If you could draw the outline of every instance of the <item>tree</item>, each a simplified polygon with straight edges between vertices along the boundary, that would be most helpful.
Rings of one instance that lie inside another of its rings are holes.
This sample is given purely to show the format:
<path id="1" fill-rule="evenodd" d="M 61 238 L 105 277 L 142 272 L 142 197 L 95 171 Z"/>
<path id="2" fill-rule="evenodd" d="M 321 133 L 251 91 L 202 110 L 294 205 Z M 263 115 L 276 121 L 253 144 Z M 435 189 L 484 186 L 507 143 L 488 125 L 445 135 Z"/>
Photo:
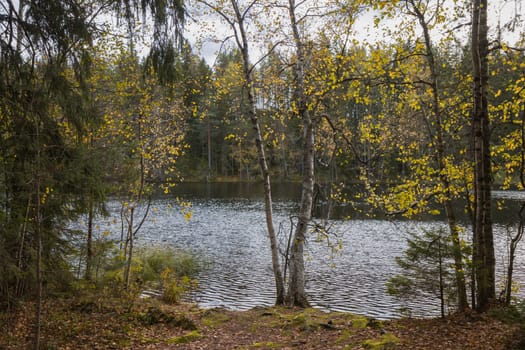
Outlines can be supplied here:
<path id="1" fill-rule="evenodd" d="M 491 196 L 492 170 L 490 148 L 490 125 L 488 109 L 488 61 L 489 49 L 487 17 L 488 13 L 486 0 L 472 0 L 472 28 L 471 37 L 473 89 L 473 104 L 471 125 L 472 129 L 472 160 L 474 171 L 473 261 L 475 272 L 477 296 L 477 309 L 486 310 L 495 299 L 495 262 L 491 212 Z"/>
<path id="2" fill-rule="evenodd" d="M 513 44 L 501 42 L 497 51 L 493 52 L 490 58 L 491 72 L 491 81 L 489 95 L 492 103 L 490 107 L 492 130 L 491 134 L 493 170 L 495 181 L 501 184 L 502 189 L 523 189 L 525 185 L 524 171 L 525 167 L 525 113 L 523 100 L 524 80 L 514 72 L 524 63 L 524 55 L 520 47 L 523 47 L 523 40 Z M 508 226 L 507 231 L 509 243 L 506 278 L 504 290 L 503 302 L 509 306 L 512 299 L 514 266 L 518 244 L 523 238 L 525 219 L 525 206 L 522 202 L 516 214 L 516 223 Z M 513 210 L 513 208 L 504 208 L 501 210 Z"/>
<path id="3" fill-rule="evenodd" d="M 287 68 L 291 66 L 284 54 L 276 48 L 266 56 L 257 72 L 257 97 L 260 105 L 259 110 L 264 117 L 263 121 L 266 135 L 265 139 L 268 146 L 268 156 L 270 160 L 270 168 L 276 178 L 289 180 L 297 174 L 301 167 L 300 150 L 295 146 L 302 138 L 298 125 L 301 121 L 291 112 L 291 103 L 294 84 L 292 72 Z"/>
<path id="4" fill-rule="evenodd" d="M 436 51 L 431 38 L 431 28 L 441 24 L 439 18 L 445 17 L 441 14 L 444 10 L 439 2 L 435 4 L 429 2 L 422 4 L 409 0 L 404 2 L 403 6 L 417 19 L 423 33 L 424 48 L 423 52 L 429 72 L 429 78 L 422 83 L 428 85 L 430 89 L 430 116 L 426 116 L 429 130 L 434 159 L 441 184 L 440 189 L 442 193 L 439 200 L 445 211 L 447 218 L 451 240 L 454 247 L 454 259 L 456 279 L 458 306 L 459 310 L 465 310 L 468 306 L 464 268 L 464 264 L 461 252 L 460 230 L 457 221 L 453 203 L 455 189 L 451 177 L 451 168 L 447 165 L 450 161 L 451 152 L 447 150 L 445 139 L 448 121 L 446 109 L 451 109 L 442 97 L 443 93 L 440 89 L 443 85 L 438 70 L 438 63 L 435 56 Z M 429 15 L 426 13 L 435 5 L 434 12 Z M 430 20 L 426 17 L 433 18 Z"/>
<path id="5" fill-rule="evenodd" d="M 186 119 L 187 129 L 185 139 L 188 145 L 186 155 L 181 160 L 179 164 L 179 169 L 184 178 L 194 179 L 196 178 L 210 181 L 213 174 L 212 169 L 212 157 L 214 160 L 216 155 L 213 141 L 215 141 L 214 135 L 212 135 L 212 123 L 214 127 L 216 115 L 213 99 L 215 92 L 213 81 L 213 73 L 211 69 L 205 61 L 192 52 L 192 48 L 188 45 L 185 45 L 176 65 L 178 86 L 181 86 L 183 90 L 183 101 L 186 108 L 189 112 Z"/>
<path id="6" fill-rule="evenodd" d="M 137 176 L 128 186 L 128 199 L 122 203 L 122 219 L 126 221 L 124 254 L 127 258 L 124 275 L 126 289 L 130 284 L 131 269 L 135 236 L 148 216 L 151 200 L 147 201 L 146 207 L 139 222 L 135 222 L 137 208 L 151 191 L 150 184 L 153 178 L 162 178 L 165 193 L 174 185 L 175 162 L 184 147 L 181 134 L 176 131 L 174 105 L 168 96 L 158 97 L 170 90 L 159 89 L 161 85 L 168 86 L 176 80 L 176 63 L 177 49 L 181 49 L 184 43 L 183 36 L 185 9 L 183 0 L 158 1 L 146 0 L 115 0 L 112 4 L 117 15 L 123 17 L 127 24 L 128 43 L 129 55 L 123 54 L 124 81 L 116 87 L 117 93 L 124 101 L 120 106 L 122 111 L 127 111 L 127 116 L 120 119 L 120 124 L 128 117 L 121 135 L 126 143 L 131 145 L 131 163 L 134 163 Z M 137 18 L 141 14 L 144 22 L 148 15 L 153 19 L 153 38 L 148 56 L 143 67 L 144 71 L 141 76 L 135 51 Z M 125 80 L 133 76 L 133 80 Z M 158 80 L 153 78 L 153 72 Z M 124 224 L 122 233 L 124 237 Z"/>
<path id="7" fill-rule="evenodd" d="M 255 143 L 257 150 L 264 186 L 265 210 L 266 223 L 269 237 L 272 260 L 272 265 L 276 288 L 276 305 L 284 304 L 284 283 L 279 262 L 279 249 L 273 222 L 273 215 L 271 185 L 270 175 L 267 161 L 265 148 L 258 117 L 256 103 L 254 95 L 254 85 L 253 72 L 254 68 L 250 60 L 250 44 L 246 27 L 250 12 L 259 2 L 255 0 L 244 7 L 236 0 L 231 0 L 228 4 L 222 1 L 210 2 L 202 0 L 197 1 L 204 5 L 220 16 L 229 26 L 242 57 L 242 64 L 243 80 L 245 91 L 247 98 L 247 116 L 251 122 L 253 127 Z"/>
<path id="8" fill-rule="evenodd" d="M 117 183 L 113 190 L 122 200 L 122 246 L 125 259 L 124 280 L 127 288 L 130 282 L 135 238 L 150 212 L 151 196 L 159 183 L 164 193 L 168 193 L 170 188 L 174 186 L 177 179 L 177 161 L 183 154 L 186 147 L 184 140 L 184 120 L 186 113 L 181 96 L 171 93 L 177 90 L 162 86 L 151 68 L 139 65 L 137 57 L 131 55 L 122 43 L 104 42 L 104 48 L 110 48 L 108 57 L 99 57 L 98 66 L 91 81 L 96 99 L 104 113 L 104 121 L 93 136 L 95 145 L 114 153 L 116 166 L 110 171 L 117 176 L 112 180 Z"/>
<path id="9" fill-rule="evenodd" d="M 455 243 L 452 242 L 453 237 L 440 230 L 435 232 L 431 231 L 425 231 L 424 234 L 411 234 L 407 241 L 408 247 L 405 251 L 402 257 L 396 258 L 396 262 L 403 269 L 403 274 L 392 277 L 387 284 L 388 293 L 397 297 L 409 300 L 413 297 L 421 294 L 430 293 L 436 296 L 440 301 L 441 316 L 445 317 L 446 306 L 449 304 L 450 300 L 457 302 L 458 287 L 455 275 L 456 275 L 454 263 L 456 252 Z"/>
<path id="10" fill-rule="evenodd" d="M 184 43 L 183 35 L 185 20 L 185 7 L 184 0 L 167 0 L 163 1 L 151 0 L 111 0 L 110 4 L 119 21 L 124 20 L 127 25 L 127 33 L 129 36 L 129 47 L 132 54 L 136 54 L 135 50 L 136 40 L 137 22 L 141 19 L 144 23 L 150 15 L 153 22 L 153 32 L 148 59 L 163 82 L 172 80 L 174 72 L 174 65 L 176 56 L 177 48 L 181 48 Z"/>
<path id="11" fill-rule="evenodd" d="M 455 248 L 454 261 L 458 310 L 464 310 L 468 307 L 464 257 L 461 253 L 463 244 L 460 235 L 461 231 L 453 201 L 466 193 L 462 186 L 469 181 L 469 169 L 463 158 L 465 144 L 461 144 L 461 124 L 466 122 L 463 111 L 466 101 L 458 97 L 458 90 L 462 85 L 460 67 L 461 58 L 450 53 L 455 51 L 454 32 L 447 29 L 451 21 L 443 3 L 439 1 L 407 1 L 372 2 L 383 18 L 392 18 L 402 13 L 411 18 L 398 24 L 399 31 L 389 28 L 390 34 L 399 35 L 400 40 L 376 56 L 372 54 L 375 89 L 386 96 L 382 104 L 383 115 L 394 115 L 399 118 L 394 125 L 391 118 L 382 122 L 395 136 L 378 136 L 384 139 L 389 139 L 399 145 L 396 158 L 402 173 L 390 181 L 395 181 L 385 190 L 371 183 L 366 186 L 373 192 L 379 190 L 380 196 L 372 195 L 369 201 L 385 210 L 390 214 L 401 214 L 409 217 L 420 212 L 439 213 L 430 203 L 437 203 L 445 212 L 452 244 Z M 448 33 L 435 43 L 432 32 Z M 365 181 L 370 182 L 370 169 L 364 168 Z M 386 152 L 392 152 L 392 146 L 388 144 Z"/>
<path id="12" fill-rule="evenodd" d="M 90 176 L 83 171 L 90 165 L 81 162 L 82 145 L 68 142 L 65 124 L 71 125 L 75 132 L 82 134 L 97 115 L 90 107 L 84 84 L 89 62 L 88 50 L 92 37 L 92 22 L 98 11 L 96 2 L 57 1 L 47 2 L 32 0 L 20 1 L 17 8 L 14 2 L 9 0 L 0 7 L 0 25 L 4 34 L 0 40 L 0 81 L 1 99 L 0 116 L 2 128 L 1 153 L 3 179 L 1 183 L 3 208 L 1 216 L 0 249 L 7 264 L 3 267 L 0 290 L 3 307 L 11 307 L 18 300 L 34 294 L 36 303 L 35 348 L 40 348 L 41 304 L 44 284 L 67 280 L 70 275 L 66 258 L 69 247 L 70 232 L 66 229 L 66 222 L 75 218 L 86 209 L 84 188 L 80 184 Z"/>
<path id="13" fill-rule="evenodd" d="M 252 147 L 252 141 L 249 135 L 253 125 L 246 116 L 249 105 L 245 103 L 248 99 L 244 83 L 243 60 L 240 50 L 234 49 L 232 51 L 220 54 L 215 65 L 214 84 L 216 88 L 213 100 L 213 111 L 216 123 L 214 133 L 219 142 L 221 159 L 219 169 L 221 169 L 224 175 L 238 175 L 239 180 L 243 180 L 245 174 L 245 179 L 249 180 L 252 166 L 258 168 L 257 148 Z M 258 123 L 261 125 L 261 118 Z"/>
<path id="14" fill-rule="evenodd" d="M 299 25 L 300 21 L 296 16 L 297 6 L 295 0 L 288 0 L 288 7 L 290 23 L 292 30 L 296 56 L 295 59 L 294 71 L 295 85 L 294 97 L 292 101 L 292 108 L 294 112 L 303 122 L 303 173 L 301 197 L 301 201 L 297 225 L 292 239 L 291 254 L 289 261 L 290 264 L 287 297 L 287 304 L 296 306 L 305 307 L 309 305 L 305 292 L 304 242 L 305 243 L 308 226 L 312 215 L 314 182 L 314 124 L 311 114 L 308 97 L 306 94 L 305 81 L 306 59 L 304 43 L 300 33 Z"/>

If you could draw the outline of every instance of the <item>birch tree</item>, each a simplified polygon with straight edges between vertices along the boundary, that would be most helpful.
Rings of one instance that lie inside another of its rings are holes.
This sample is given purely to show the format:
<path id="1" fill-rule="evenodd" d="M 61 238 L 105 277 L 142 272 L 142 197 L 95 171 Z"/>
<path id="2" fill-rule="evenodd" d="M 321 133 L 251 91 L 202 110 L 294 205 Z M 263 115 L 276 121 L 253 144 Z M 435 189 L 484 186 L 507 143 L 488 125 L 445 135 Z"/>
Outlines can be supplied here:
<path id="1" fill-rule="evenodd" d="M 294 66 L 295 86 L 294 97 L 292 103 L 293 112 L 302 120 L 303 126 L 303 159 L 302 161 L 303 169 L 301 199 L 297 225 L 292 240 L 289 262 L 290 266 L 289 271 L 287 298 L 287 304 L 296 306 L 305 307 L 309 305 L 305 291 L 305 280 L 304 247 L 309 223 L 311 219 L 313 202 L 314 174 L 314 123 L 312 118 L 307 95 L 305 89 L 305 76 L 306 64 L 305 45 L 299 29 L 301 19 L 297 17 L 297 5 L 295 0 L 288 0 L 288 7 L 290 25 L 292 30 L 295 49 L 295 62 Z"/>
<path id="2" fill-rule="evenodd" d="M 415 19 L 421 33 L 421 39 L 415 38 L 415 44 L 413 49 L 408 48 L 407 52 L 399 51 L 396 56 L 406 56 L 399 61 L 417 62 L 411 58 L 420 55 L 423 61 L 419 69 L 424 73 L 419 73 L 414 77 L 406 77 L 402 82 L 394 77 L 399 73 L 389 72 L 393 78 L 391 84 L 397 84 L 408 85 L 408 91 L 412 90 L 415 95 L 412 105 L 417 108 L 412 113 L 422 118 L 425 126 L 430 154 L 428 161 L 434 163 L 435 171 L 440 182 L 431 190 L 446 214 L 450 239 L 454 248 L 453 254 L 456 279 L 457 297 L 457 305 L 459 310 L 465 310 L 468 306 L 465 273 L 465 265 L 462 254 L 462 245 L 460 235 L 461 229 L 458 224 L 456 211 L 453 205 L 453 201 L 457 196 L 462 182 L 458 175 L 457 167 L 453 164 L 462 161 L 454 158 L 455 150 L 461 147 L 459 138 L 450 131 L 459 129 L 451 127 L 454 123 L 451 113 L 461 114 L 455 107 L 459 100 L 452 94 L 446 89 L 450 83 L 446 81 L 444 69 L 449 63 L 445 62 L 446 54 L 442 51 L 441 66 L 439 60 L 439 49 L 432 38 L 437 36 L 433 33 L 437 31 L 447 32 L 446 28 L 450 21 L 448 11 L 440 1 L 421 1 L 406 0 L 394 2 L 380 2 L 376 4 L 386 16 L 391 17 L 402 13 Z M 416 35 L 417 31 L 414 23 L 409 20 L 399 26 L 403 29 L 403 37 L 408 32 Z M 450 35 L 441 39 L 441 47 L 445 48 L 453 42 L 453 32 L 449 31 Z M 423 179 L 427 174 L 423 174 L 414 182 L 423 185 Z M 401 67 L 405 64 L 401 63 L 397 67 Z M 400 71 L 401 76 L 407 74 Z M 414 203 L 405 203 L 410 206 Z M 406 99 L 401 102 L 407 103 Z"/>
<path id="3" fill-rule="evenodd" d="M 244 2 L 233 0 L 228 1 L 224 0 L 211 1 L 195 0 L 199 3 L 203 5 L 219 16 L 228 26 L 235 42 L 235 44 L 241 53 L 242 59 L 242 63 L 243 81 L 246 95 L 247 115 L 252 124 L 256 149 L 257 149 L 259 165 L 263 179 L 264 190 L 265 215 L 268 237 L 269 237 L 273 271 L 276 288 L 276 305 L 284 304 L 284 282 L 280 266 L 279 257 L 279 248 L 273 221 L 273 214 L 271 184 L 270 174 L 266 157 L 266 152 L 261 130 L 254 92 L 254 66 L 251 61 L 250 56 L 250 41 L 248 31 L 249 20 L 255 14 L 251 13 L 260 5 L 261 1 L 255 0 Z"/>
<path id="4" fill-rule="evenodd" d="M 327 96 L 331 91 L 353 79 L 352 74 L 340 74 L 342 61 L 333 57 L 338 55 L 324 47 L 336 46 L 340 38 L 334 38 L 334 44 L 327 41 L 327 32 L 338 33 L 342 31 L 350 31 L 354 18 L 358 12 L 358 3 L 342 8 L 339 3 L 327 1 L 320 4 L 315 2 L 288 0 L 286 4 L 281 6 L 287 9 L 290 32 L 290 39 L 293 49 L 292 59 L 293 77 L 293 91 L 291 103 L 291 113 L 302 122 L 302 175 L 301 198 L 297 224 L 291 242 L 287 297 L 287 304 L 295 306 L 305 307 L 309 305 L 305 289 L 305 272 L 304 249 L 312 217 L 314 196 L 316 148 L 316 128 L 320 123 L 323 108 L 330 108 Z M 337 21 L 341 14 L 345 19 L 341 22 Z M 317 145 L 320 149 L 328 145 Z M 331 117 L 324 115 L 327 120 Z"/>

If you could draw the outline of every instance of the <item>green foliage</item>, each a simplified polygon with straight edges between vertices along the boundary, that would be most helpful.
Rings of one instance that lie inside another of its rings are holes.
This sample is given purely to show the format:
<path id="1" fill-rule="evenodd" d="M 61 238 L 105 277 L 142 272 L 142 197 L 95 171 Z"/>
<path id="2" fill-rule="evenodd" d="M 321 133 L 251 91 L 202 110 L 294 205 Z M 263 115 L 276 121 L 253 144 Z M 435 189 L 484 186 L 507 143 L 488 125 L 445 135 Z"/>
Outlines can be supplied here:
<path id="1" fill-rule="evenodd" d="M 414 234 L 407 240 L 408 247 L 405 251 L 403 256 L 396 258 L 396 261 L 403 271 L 402 274 L 391 277 L 387 284 L 387 291 L 388 293 L 401 299 L 409 299 L 415 295 L 420 295 L 427 296 L 429 293 L 439 300 L 444 308 L 445 305 L 453 306 L 457 301 L 457 293 L 454 267 L 453 263 L 454 253 L 454 247 L 448 235 L 439 229 L 438 231 L 425 231 L 422 235 Z M 469 252 L 469 247 L 464 245 L 462 253 L 465 258 Z"/>
<path id="2" fill-rule="evenodd" d="M 513 347 L 509 346 L 508 349 L 521 349 L 525 348 L 525 300 L 521 299 L 509 306 L 505 307 L 498 307 L 489 309 L 488 315 L 505 323 L 511 325 L 520 325 L 520 332 L 515 335 L 512 340 L 513 342 Z"/>
<path id="3" fill-rule="evenodd" d="M 104 201 L 103 195 L 87 196 L 102 181 L 95 167 L 99 160 L 89 156 L 84 144 L 80 141 L 90 127 L 94 126 L 100 118 L 99 112 L 93 105 L 85 82 L 89 72 L 91 57 L 89 49 L 93 34 L 88 19 L 95 11 L 89 4 L 68 0 L 48 2 L 26 0 L 18 9 L 3 5 L 0 11 L 0 31 L 5 34 L 0 41 L 0 129 L 1 191 L 0 256 L 4 267 L 0 269 L 0 310 L 21 299 L 33 295 L 36 274 L 37 250 L 41 247 L 44 282 L 50 292 L 62 291 L 73 280 L 68 260 L 76 233 L 67 229 L 67 222 L 75 219 L 86 210 L 90 201 Z"/>
<path id="4" fill-rule="evenodd" d="M 523 327 L 525 327 L 525 300 L 518 300 L 517 302 L 507 307 L 493 308 L 489 310 L 488 314 L 493 317 L 503 322 L 510 324 L 519 324 Z"/>
<path id="5" fill-rule="evenodd" d="M 167 268 L 161 273 L 163 296 L 163 300 L 167 302 L 172 304 L 179 303 L 182 299 L 185 294 L 194 289 L 198 286 L 197 281 L 185 275 L 178 277 L 176 272 L 168 268 Z"/>
<path id="6" fill-rule="evenodd" d="M 164 300 L 170 303 L 178 303 L 189 292 L 196 288 L 198 284 L 194 277 L 204 267 L 202 262 L 192 253 L 164 248 L 141 248 L 134 257 L 131 266 L 131 282 L 127 292 L 124 289 L 124 274 L 126 263 L 123 253 L 114 247 L 114 243 L 107 243 L 102 246 L 110 249 L 97 258 L 96 277 L 93 282 L 97 289 L 101 290 L 108 288 L 113 291 L 113 295 L 121 295 L 128 293 L 130 299 L 136 298 L 146 288 L 160 289 Z"/>
<path id="7" fill-rule="evenodd" d="M 185 276 L 192 277 L 196 275 L 203 267 L 203 262 L 198 259 L 195 254 L 185 251 L 169 249 L 170 248 L 147 248 L 137 252 L 138 257 L 143 263 L 143 267 L 140 277 L 145 282 L 158 280 L 158 277 L 166 273 L 166 269 L 169 269 L 168 274 L 180 279 Z"/>

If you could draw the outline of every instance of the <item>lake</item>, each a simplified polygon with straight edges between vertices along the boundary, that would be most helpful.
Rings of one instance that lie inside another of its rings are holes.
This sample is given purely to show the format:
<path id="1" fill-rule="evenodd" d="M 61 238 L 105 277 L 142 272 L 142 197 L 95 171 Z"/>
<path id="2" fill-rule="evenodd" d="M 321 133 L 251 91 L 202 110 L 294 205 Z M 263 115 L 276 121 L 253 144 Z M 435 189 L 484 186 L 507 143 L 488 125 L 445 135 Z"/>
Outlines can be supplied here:
<path id="1" fill-rule="evenodd" d="M 264 214 L 262 184 L 183 184 L 178 186 L 174 194 L 192 202 L 192 218 L 187 222 L 170 199 L 165 198 L 154 200 L 152 214 L 139 233 L 138 240 L 141 245 L 159 245 L 190 250 L 201 256 L 208 262 L 207 268 L 199 274 L 199 288 L 193 295 L 194 300 L 204 307 L 222 307 L 240 310 L 273 304 L 275 291 Z M 413 316 L 428 317 L 439 315 L 439 301 L 433 296 L 413 298 L 408 302 L 401 301 L 387 294 L 386 283 L 392 276 L 400 272 L 395 260 L 406 249 L 406 239 L 410 232 L 420 233 L 426 230 L 442 228 L 446 230 L 446 223 L 441 217 L 428 217 L 418 220 L 374 219 L 353 213 L 347 208 L 339 208 L 337 217 L 350 215 L 350 219 L 337 218 L 329 221 L 331 228 L 330 242 L 336 245 L 340 241 L 342 249 L 335 251 L 328 247 L 328 242 L 314 236 L 310 237 L 306 251 L 306 289 L 312 306 L 327 310 L 351 312 L 381 319 L 400 317 L 400 308 L 410 308 Z M 513 222 L 524 195 L 520 192 L 494 192 L 503 210 L 494 212 L 497 268 L 501 275 L 506 257 L 506 227 Z M 296 215 L 300 193 L 300 184 L 275 184 L 274 188 L 274 224 L 280 231 L 280 238 L 284 243 L 290 230 L 290 216 Z M 524 249 L 520 247 L 515 268 L 515 278 L 522 286 L 525 281 Z M 119 233 L 120 227 L 113 227 L 112 231 Z"/>

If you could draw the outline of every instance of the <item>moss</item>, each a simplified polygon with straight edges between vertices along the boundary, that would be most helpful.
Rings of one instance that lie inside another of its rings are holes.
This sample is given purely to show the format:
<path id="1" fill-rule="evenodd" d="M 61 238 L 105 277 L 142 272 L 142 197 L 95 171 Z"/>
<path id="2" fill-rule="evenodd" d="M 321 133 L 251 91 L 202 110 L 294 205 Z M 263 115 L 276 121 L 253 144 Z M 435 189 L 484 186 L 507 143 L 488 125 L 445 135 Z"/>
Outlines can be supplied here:
<path id="1" fill-rule="evenodd" d="M 369 320 L 365 317 L 357 316 L 351 320 L 352 326 L 355 329 L 364 329 L 368 326 Z"/>
<path id="2" fill-rule="evenodd" d="M 344 330 L 340 333 L 342 334 L 336 339 L 335 344 L 340 344 L 347 341 L 352 336 L 352 332 L 351 332 L 348 330 Z"/>
<path id="3" fill-rule="evenodd" d="M 299 329 L 303 331 L 307 331 L 316 330 L 320 328 L 331 330 L 337 329 L 338 324 L 339 325 L 347 324 L 348 322 L 345 315 L 338 313 L 328 313 L 318 309 L 313 308 L 309 308 L 293 313 L 287 313 L 277 314 L 278 317 L 272 317 L 268 323 L 271 326 L 275 328 L 290 329 L 290 328 Z M 270 316 L 274 316 L 270 313 L 266 311 L 265 315 Z"/>
<path id="4" fill-rule="evenodd" d="M 279 315 L 279 313 L 276 308 L 272 309 L 265 309 L 265 310 L 261 312 L 260 316 L 263 317 L 278 317 Z"/>
<path id="5" fill-rule="evenodd" d="M 292 317 L 290 321 L 292 326 L 295 327 L 305 328 L 308 326 L 309 320 L 308 320 L 306 315 L 304 314 L 299 314 Z"/>
<path id="6" fill-rule="evenodd" d="M 259 348 L 280 349 L 284 347 L 285 345 L 281 343 L 269 342 L 257 342 L 252 345 L 252 346 L 258 348 Z"/>
<path id="7" fill-rule="evenodd" d="M 274 326 L 279 327 L 286 329 L 298 329 L 302 331 L 306 331 L 318 328 L 318 325 L 313 322 L 311 317 L 303 312 L 298 314 L 281 315 L 279 320 L 274 321 L 273 324 Z"/>
<path id="8" fill-rule="evenodd" d="M 371 350 L 385 350 L 394 349 L 396 348 L 398 343 L 399 343 L 399 339 L 395 336 L 393 334 L 387 333 L 388 334 L 384 334 L 381 338 L 377 339 L 373 339 L 364 341 L 362 346 L 366 349 Z"/>
<path id="9" fill-rule="evenodd" d="M 226 314 L 224 310 L 218 309 L 209 309 L 211 310 L 206 310 L 203 314 L 201 320 L 202 324 L 207 327 L 214 328 L 224 323 L 228 322 L 231 318 Z"/>
<path id="10" fill-rule="evenodd" d="M 121 339 L 117 339 L 115 342 L 119 347 L 124 348 L 130 347 L 132 343 L 130 339 L 122 338 Z"/>
<path id="11" fill-rule="evenodd" d="M 181 336 L 177 336 L 169 339 L 167 341 L 168 344 L 183 344 L 192 342 L 199 339 L 201 337 L 200 333 L 196 330 Z"/>
<path id="12" fill-rule="evenodd" d="M 159 340 L 154 338 L 144 336 L 140 339 L 140 343 L 144 345 L 151 344 L 155 344 L 159 343 Z"/>

